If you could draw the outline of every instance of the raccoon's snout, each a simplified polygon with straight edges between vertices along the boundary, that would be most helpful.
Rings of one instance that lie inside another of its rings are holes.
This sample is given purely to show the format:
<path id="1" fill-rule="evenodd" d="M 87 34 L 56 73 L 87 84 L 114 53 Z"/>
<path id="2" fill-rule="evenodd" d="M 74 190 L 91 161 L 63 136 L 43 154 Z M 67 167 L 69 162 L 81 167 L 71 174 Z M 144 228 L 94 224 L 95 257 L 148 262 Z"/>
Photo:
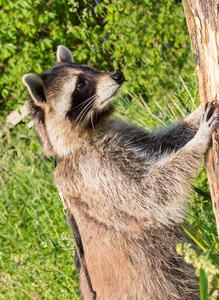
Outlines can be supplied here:
<path id="1" fill-rule="evenodd" d="M 123 73 L 124 72 L 118 71 L 114 73 L 111 77 L 111 78 L 117 82 L 117 83 L 121 85 L 125 80 L 125 77 Z"/>

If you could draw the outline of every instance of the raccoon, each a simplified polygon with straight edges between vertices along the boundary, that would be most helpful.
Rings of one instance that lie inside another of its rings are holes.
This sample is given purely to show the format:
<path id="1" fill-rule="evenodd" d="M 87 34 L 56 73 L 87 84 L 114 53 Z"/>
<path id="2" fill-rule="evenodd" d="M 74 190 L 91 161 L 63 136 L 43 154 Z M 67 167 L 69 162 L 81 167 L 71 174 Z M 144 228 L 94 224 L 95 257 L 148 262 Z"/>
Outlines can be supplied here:
<path id="1" fill-rule="evenodd" d="M 181 226 L 185 216 L 185 204 L 191 181 L 211 141 L 211 134 L 219 124 L 219 111 L 212 102 L 207 104 L 203 115 L 200 107 L 182 120 L 160 131 L 147 131 L 112 117 L 113 107 L 111 103 L 125 79 L 123 72 L 103 73 L 82 65 L 74 64 L 71 52 L 63 46 L 59 46 L 57 52 L 57 62 L 51 69 L 40 75 L 27 73 L 22 79 L 30 94 L 30 109 L 35 122 L 35 128 L 43 143 L 45 154 L 59 156 L 61 160 L 54 172 L 54 180 L 68 208 L 75 217 L 83 245 L 84 257 L 94 291 L 98 300 L 171 300 L 175 299 L 194 300 L 199 299 L 198 281 L 191 266 L 186 264 L 183 258 L 176 253 L 176 243 L 189 241 Z M 80 269 L 80 289 L 83 300 L 91 299 L 84 272 Z"/>

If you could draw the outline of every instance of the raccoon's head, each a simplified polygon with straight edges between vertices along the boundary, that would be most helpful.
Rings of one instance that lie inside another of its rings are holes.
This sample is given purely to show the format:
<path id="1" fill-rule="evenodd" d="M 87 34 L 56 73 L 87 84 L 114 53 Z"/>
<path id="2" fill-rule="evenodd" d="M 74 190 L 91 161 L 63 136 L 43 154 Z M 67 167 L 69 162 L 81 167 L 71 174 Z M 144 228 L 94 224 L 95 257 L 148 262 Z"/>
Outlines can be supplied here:
<path id="1" fill-rule="evenodd" d="M 30 104 L 31 112 L 35 122 L 35 127 L 43 142 L 45 151 L 48 155 L 56 153 L 54 143 L 57 143 L 54 138 L 54 131 L 59 137 L 61 133 L 73 130 L 77 127 L 84 130 L 97 127 L 101 120 L 110 115 L 113 111 L 110 101 L 114 98 L 125 79 L 123 73 L 119 71 L 114 73 L 107 73 L 99 72 L 86 66 L 75 64 L 71 53 L 65 46 L 59 46 L 57 52 L 57 63 L 50 69 L 41 75 L 35 74 L 27 74 L 23 76 L 22 81 L 27 87 L 31 97 Z M 60 129 L 66 128 L 64 131 Z"/>

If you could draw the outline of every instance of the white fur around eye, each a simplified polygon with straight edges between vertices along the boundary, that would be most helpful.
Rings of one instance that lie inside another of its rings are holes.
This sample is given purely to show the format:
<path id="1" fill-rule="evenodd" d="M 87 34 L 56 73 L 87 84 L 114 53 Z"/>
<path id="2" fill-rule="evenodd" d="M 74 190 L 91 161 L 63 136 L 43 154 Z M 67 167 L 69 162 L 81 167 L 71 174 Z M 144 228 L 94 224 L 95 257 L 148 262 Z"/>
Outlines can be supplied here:
<path id="1" fill-rule="evenodd" d="M 74 75 L 71 80 L 65 83 L 62 88 L 61 95 L 61 96 L 57 102 L 55 102 L 56 110 L 57 113 L 63 115 L 65 115 L 71 107 L 72 103 L 72 94 L 76 87 L 76 85 L 78 78 L 77 74 L 74 74 Z"/>

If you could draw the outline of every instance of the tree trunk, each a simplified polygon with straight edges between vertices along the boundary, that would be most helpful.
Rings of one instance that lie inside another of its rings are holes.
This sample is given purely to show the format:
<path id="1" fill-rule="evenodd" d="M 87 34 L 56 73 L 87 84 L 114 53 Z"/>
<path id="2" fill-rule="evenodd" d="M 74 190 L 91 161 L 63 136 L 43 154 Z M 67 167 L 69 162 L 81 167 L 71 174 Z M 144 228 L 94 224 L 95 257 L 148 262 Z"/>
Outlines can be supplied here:
<path id="1" fill-rule="evenodd" d="M 183 4 L 189 32 L 198 76 L 200 97 L 202 108 L 204 108 L 205 104 L 214 100 L 219 104 L 219 0 L 183 0 Z M 219 237 L 219 129 L 217 129 L 212 138 L 212 146 L 206 155 L 206 167 L 212 200 L 213 209 L 216 218 L 217 230 Z"/>

